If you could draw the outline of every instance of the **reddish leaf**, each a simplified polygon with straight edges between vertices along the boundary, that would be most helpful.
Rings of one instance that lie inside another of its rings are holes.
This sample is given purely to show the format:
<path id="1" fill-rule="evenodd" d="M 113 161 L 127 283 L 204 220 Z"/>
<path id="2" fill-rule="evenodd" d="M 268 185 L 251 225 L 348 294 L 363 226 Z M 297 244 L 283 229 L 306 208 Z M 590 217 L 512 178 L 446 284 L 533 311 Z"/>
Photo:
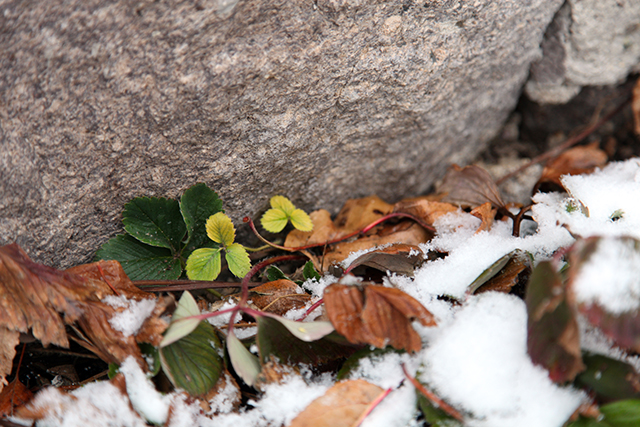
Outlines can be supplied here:
<path id="1" fill-rule="evenodd" d="M 349 270 L 352 270 L 358 266 L 363 265 L 368 266 L 383 271 L 401 274 L 409 276 L 413 276 L 414 270 L 424 262 L 423 252 L 418 246 L 399 243 L 366 253 L 355 259 L 349 266 Z"/>
<path id="2" fill-rule="evenodd" d="M 446 194 L 441 201 L 457 204 L 463 207 L 477 207 L 489 201 L 494 207 L 504 207 L 504 203 L 501 198 L 500 192 L 497 186 L 487 171 L 477 165 L 472 165 L 462 168 L 454 164 L 448 170 L 440 186 L 438 186 L 438 192 Z"/>
<path id="3" fill-rule="evenodd" d="M 435 321 L 431 313 L 427 310 L 416 300 L 398 289 L 366 284 L 363 289 L 353 286 L 335 284 L 326 288 L 324 294 L 324 301 L 328 317 L 338 332 L 350 342 L 356 344 L 369 344 L 379 348 L 383 348 L 388 345 L 398 349 L 415 352 L 421 349 L 421 339 L 410 324 L 413 319 L 417 319 L 425 326 L 435 326 Z"/>
<path id="4" fill-rule="evenodd" d="M 25 386 L 21 383 L 17 377 L 13 381 L 6 386 L 0 393 L 0 417 L 12 415 L 15 409 L 24 405 L 30 401 L 33 397 L 33 393 Z"/>
<path id="5" fill-rule="evenodd" d="M 439 202 L 434 200 L 429 196 L 423 196 L 421 197 L 402 200 L 394 205 L 394 212 L 400 212 L 412 215 L 421 219 L 428 224 L 432 224 L 440 217 L 452 212 L 456 212 L 459 208 L 452 204 Z"/>
<path id="6" fill-rule="evenodd" d="M 638 79 L 633 89 L 632 109 L 633 113 L 635 134 L 640 135 L 640 79 Z"/>
<path id="7" fill-rule="evenodd" d="M 324 395 L 315 400 L 292 421 L 289 427 L 352 427 L 369 408 L 372 403 L 385 392 L 382 388 L 362 380 L 351 380 L 338 383 L 329 389 Z"/>
<path id="8" fill-rule="evenodd" d="M 472 215 L 478 218 L 482 221 L 481 224 L 476 231 L 476 233 L 483 231 L 488 231 L 491 229 L 497 210 L 492 208 L 491 203 L 487 202 L 483 204 L 474 208 L 470 213 Z"/>
<path id="9" fill-rule="evenodd" d="M 559 274 L 551 262 L 542 262 L 533 270 L 527 290 L 526 301 L 528 316 L 528 331 L 527 342 L 528 352 L 533 362 L 548 369 L 550 378 L 554 381 L 560 383 L 573 380 L 579 372 L 584 370 L 581 356 L 579 330 L 573 305 L 568 302 L 566 290 Z"/>

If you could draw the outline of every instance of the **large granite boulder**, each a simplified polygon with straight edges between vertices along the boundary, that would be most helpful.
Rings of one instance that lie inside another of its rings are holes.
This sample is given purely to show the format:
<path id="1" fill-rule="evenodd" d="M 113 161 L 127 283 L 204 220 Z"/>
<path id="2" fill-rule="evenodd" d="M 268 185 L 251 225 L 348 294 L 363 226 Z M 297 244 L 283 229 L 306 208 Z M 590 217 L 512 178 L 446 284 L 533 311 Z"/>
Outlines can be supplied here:
<path id="1" fill-rule="evenodd" d="M 35 260 L 62 267 L 89 260 L 99 245 L 121 230 L 120 215 L 124 202 L 141 195 L 176 197 L 195 182 L 205 182 L 220 193 L 227 211 L 237 224 L 243 215 L 258 215 L 273 194 L 288 195 L 299 207 L 337 209 L 347 198 L 376 194 L 390 201 L 427 191 L 450 163 L 464 163 L 474 157 L 496 133 L 515 105 L 546 29 L 563 0 L 390 0 L 317 0 L 313 1 L 221 0 L 156 1 L 44 0 L 30 2 L 2 1 L 0 29 L 0 244 L 17 241 Z"/>

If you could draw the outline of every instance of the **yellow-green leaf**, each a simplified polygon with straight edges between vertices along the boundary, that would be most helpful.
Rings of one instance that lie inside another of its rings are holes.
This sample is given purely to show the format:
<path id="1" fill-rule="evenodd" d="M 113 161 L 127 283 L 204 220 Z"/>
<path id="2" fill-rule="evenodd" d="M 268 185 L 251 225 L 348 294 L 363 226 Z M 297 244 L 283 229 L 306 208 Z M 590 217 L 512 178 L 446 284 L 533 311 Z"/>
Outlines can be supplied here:
<path id="1" fill-rule="evenodd" d="M 225 257 L 230 270 L 235 276 L 240 277 L 244 277 L 248 273 L 251 268 L 250 258 L 247 252 L 242 245 L 235 243 L 230 245 L 226 249 L 226 253 Z"/>
<path id="2" fill-rule="evenodd" d="M 270 204 L 272 208 L 283 211 L 287 217 L 290 217 L 291 213 L 294 211 L 295 207 L 289 199 L 283 196 L 275 195 L 270 200 Z"/>
<path id="3" fill-rule="evenodd" d="M 272 233 L 278 233 L 284 229 L 289 219 L 285 212 L 279 209 L 270 209 L 263 215 L 261 219 L 261 223 L 264 229 Z"/>
<path id="4" fill-rule="evenodd" d="M 186 267 L 187 277 L 192 280 L 206 280 L 210 281 L 215 279 L 219 274 L 221 270 L 221 261 L 220 248 L 203 248 L 193 251 L 187 260 Z"/>
<path id="5" fill-rule="evenodd" d="M 221 244 L 226 247 L 232 244 L 235 239 L 235 230 L 230 218 L 225 213 L 219 212 L 209 217 L 206 223 L 206 228 L 207 234 L 211 240 Z"/>
<path id="6" fill-rule="evenodd" d="M 291 213 L 290 218 L 291 222 L 294 227 L 299 230 L 305 232 L 311 231 L 313 228 L 313 224 L 308 214 L 300 209 L 296 209 Z"/>

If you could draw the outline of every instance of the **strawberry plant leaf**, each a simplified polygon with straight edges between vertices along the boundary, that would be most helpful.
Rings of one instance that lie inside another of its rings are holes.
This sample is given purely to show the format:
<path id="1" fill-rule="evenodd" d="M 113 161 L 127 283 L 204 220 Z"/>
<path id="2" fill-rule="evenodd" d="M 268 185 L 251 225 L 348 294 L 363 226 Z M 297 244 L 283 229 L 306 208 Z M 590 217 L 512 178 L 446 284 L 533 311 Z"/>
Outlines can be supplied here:
<path id="1" fill-rule="evenodd" d="M 220 254 L 221 248 L 201 248 L 193 251 L 187 260 L 186 267 L 187 277 L 192 280 L 206 280 L 210 281 L 216 279 L 221 270 L 221 256 Z"/>
<path id="2" fill-rule="evenodd" d="M 282 279 L 290 280 L 289 279 L 278 267 L 274 266 L 270 266 L 266 269 L 265 274 L 266 276 L 268 281 L 270 282 Z"/>
<path id="3" fill-rule="evenodd" d="M 284 229 L 289 219 L 285 212 L 281 210 L 277 209 L 270 209 L 261 217 L 261 223 L 264 229 L 272 233 L 278 233 Z"/>
<path id="4" fill-rule="evenodd" d="M 258 358 L 249 351 L 231 331 L 227 337 L 227 349 L 231 363 L 235 371 L 238 375 L 247 385 L 252 386 L 255 382 L 257 377 L 261 370 L 261 366 Z"/>
<path id="5" fill-rule="evenodd" d="M 219 212 L 209 217 L 206 223 L 206 229 L 208 237 L 215 242 L 226 247 L 234 243 L 235 238 L 235 229 L 231 220 L 227 215 L 221 212 Z"/>
<path id="6" fill-rule="evenodd" d="M 164 337 L 159 347 L 164 347 L 190 334 L 197 326 L 200 322 L 200 320 L 191 318 L 187 319 L 183 319 L 193 316 L 197 316 L 200 312 L 196 302 L 192 295 L 186 290 L 182 295 L 173 314 L 171 323 L 169 327 L 165 332 Z"/>
<path id="7" fill-rule="evenodd" d="M 180 209 L 179 203 L 175 200 L 171 200 L 163 198 L 143 198 L 137 198 L 126 204 L 123 214 L 123 222 L 125 230 L 132 236 L 142 242 L 152 246 L 168 248 L 174 254 L 180 252 L 181 242 L 187 231 Z"/>
<path id="8" fill-rule="evenodd" d="M 306 322 L 298 322 L 274 315 L 269 315 L 268 317 L 279 322 L 281 324 L 293 335 L 301 341 L 309 342 L 316 341 L 331 333 L 335 330 L 332 324 L 326 321 Z"/>
<path id="9" fill-rule="evenodd" d="M 295 209 L 291 214 L 289 218 L 293 226 L 297 229 L 301 231 L 306 232 L 312 231 L 313 227 L 313 224 L 308 214 L 300 209 Z"/>
<path id="10" fill-rule="evenodd" d="M 247 252 L 241 244 L 235 243 L 227 246 L 226 251 L 225 258 L 229 267 L 229 270 L 237 277 L 244 277 L 248 273 L 251 268 L 250 258 Z"/>
<path id="11" fill-rule="evenodd" d="M 637 385 L 640 384 L 640 376 L 630 364 L 601 355 L 600 354 L 583 354 L 583 361 L 586 366 L 585 370 L 577 376 L 574 384 L 581 388 L 585 388 L 596 394 L 600 401 L 612 401 L 635 398 L 640 398 L 640 390 L 637 389 Z"/>
<path id="12" fill-rule="evenodd" d="M 115 260 L 119 261 L 128 277 L 132 280 L 175 280 L 179 278 L 182 272 L 180 260 L 174 257 L 169 249 L 147 245 L 128 235 L 119 235 L 107 241 L 96 253 L 95 260 Z"/>
<path id="13" fill-rule="evenodd" d="M 295 209 L 295 207 L 291 201 L 287 198 L 283 196 L 277 195 L 270 198 L 270 204 L 273 209 L 281 210 L 288 218 L 292 214 Z"/>
<path id="14" fill-rule="evenodd" d="M 203 183 L 198 183 L 185 191 L 180 200 L 180 207 L 187 231 L 187 240 L 182 254 L 186 257 L 194 250 L 206 246 L 210 246 L 210 242 L 207 236 L 205 225 L 208 218 L 213 215 L 219 212 L 223 212 L 222 203 L 216 192 L 212 190 Z"/>
<path id="15" fill-rule="evenodd" d="M 204 395 L 215 385 L 221 375 L 223 364 L 219 352 L 222 347 L 213 326 L 206 322 L 201 322 L 189 335 L 160 349 L 160 358 L 163 370 L 175 387 L 184 389 L 190 394 L 194 396 Z"/>

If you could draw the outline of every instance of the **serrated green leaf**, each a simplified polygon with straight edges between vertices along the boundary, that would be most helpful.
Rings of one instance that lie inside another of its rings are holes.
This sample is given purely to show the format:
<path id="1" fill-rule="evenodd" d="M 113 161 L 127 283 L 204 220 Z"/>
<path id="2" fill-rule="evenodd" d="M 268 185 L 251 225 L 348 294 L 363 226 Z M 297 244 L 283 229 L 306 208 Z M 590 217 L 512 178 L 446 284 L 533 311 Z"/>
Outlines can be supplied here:
<path id="1" fill-rule="evenodd" d="M 289 280 L 289 278 L 277 267 L 272 265 L 267 268 L 265 272 L 266 277 L 268 282 L 269 281 L 273 281 L 282 279 L 286 279 Z"/>
<path id="2" fill-rule="evenodd" d="M 221 256 L 220 254 L 221 248 L 201 248 L 193 251 L 187 260 L 186 267 L 187 277 L 192 280 L 206 280 L 210 281 L 215 279 L 220 274 L 221 268 Z"/>
<path id="3" fill-rule="evenodd" d="M 261 366 L 258 358 L 252 354 L 247 349 L 231 331 L 227 337 L 227 349 L 231 363 L 236 373 L 248 386 L 253 386 L 257 377 L 261 370 Z"/>
<path id="4" fill-rule="evenodd" d="M 630 399 L 611 403 L 600 407 L 600 411 L 604 416 L 604 421 L 612 427 L 635 427 L 640 426 L 640 399 Z"/>
<path id="5" fill-rule="evenodd" d="M 208 237 L 215 242 L 221 244 L 226 247 L 234 243 L 235 237 L 235 229 L 231 220 L 226 214 L 220 212 L 209 217 L 206 223 L 206 228 Z"/>
<path id="6" fill-rule="evenodd" d="M 307 213 L 300 209 L 296 209 L 290 214 L 290 219 L 293 226 L 297 229 L 304 232 L 310 232 L 313 228 L 313 224 L 311 219 Z"/>
<path id="7" fill-rule="evenodd" d="M 198 183 L 185 191 L 180 200 L 180 208 L 187 230 L 187 238 L 183 252 L 183 256 L 187 257 L 194 250 L 208 245 L 209 241 L 206 230 L 206 222 L 209 217 L 219 212 L 224 212 L 222 208 L 222 202 L 215 191 L 211 190 L 205 183 Z"/>
<path id="8" fill-rule="evenodd" d="M 213 326 L 206 322 L 201 322 L 189 335 L 171 344 L 160 349 L 160 358 L 163 370 L 175 387 L 184 389 L 190 394 L 194 396 L 204 395 L 215 385 L 221 374 L 223 366 L 222 359 L 219 354 L 222 347 Z"/>
<path id="9" fill-rule="evenodd" d="M 313 279 L 320 280 L 321 278 L 320 274 L 317 272 L 314 266 L 312 261 L 307 261 L 304 266 L 303 271 L 303 276 L 305 280 Z"/>
<path id="10" fill-rule="evenodd" d="M 282 211 L 288 218 L 295 209 L 295 207 L 289 199 L 283 196 L 277 195 L 270 198 L 270 204 L 272 208 Z"/>
<path id="11" fill-rule="evenodd" d="M 229 267 L 229 269 L 235 276 L 240 277 L 244 277 L 248 273 L 251 268 L 250 258 L 247 252 L 242 245 L 237 243 L 233 243 L 226 248 L 225 258 Z"/>
<path id="12" fill-rule="evenodd" d="M 174 257 L 169 249 L 150 246 L 128 235 L 119 235 L 106 242 L 96 253 L 95 260 L 115 260 L 119 261 L 128 277 L 132 280 L 175 280 L 179 278 L 182 272 L 182 267 L 179 260 Z"/>
<path id="13" fill-rule="evenodd" d="M 163 198 L 137 198 L 126 204 L 123 214 L 123 222 L 125 230 L 132 236 L 144 243 L 154 246 L 167 248 L 171 250 L 173 254 L 178 253 L 187 230 L 177 201 Z"/>
<path id="14" fill-rule="evenodd" d="M 172 317 L 172 321 L 168 329 L 165 331 L 163 339 L 159 346 L 160 347 L 166 346 L 188 335 L 197 327 L 201 320 L 190 318 L 201 313 L 196 302 L 192 295 L 186 290 L 182 295 L 174 312 Z"/>
<path id="15" fill-rule="evenodd" d="M 268 209 L 262 217 L 261 220 L 262 227 L 266 230 L 272 233 L 278 233 L 284 229 L 288 222 L 289 218 L 285 212 L 279 209 Z"/>

